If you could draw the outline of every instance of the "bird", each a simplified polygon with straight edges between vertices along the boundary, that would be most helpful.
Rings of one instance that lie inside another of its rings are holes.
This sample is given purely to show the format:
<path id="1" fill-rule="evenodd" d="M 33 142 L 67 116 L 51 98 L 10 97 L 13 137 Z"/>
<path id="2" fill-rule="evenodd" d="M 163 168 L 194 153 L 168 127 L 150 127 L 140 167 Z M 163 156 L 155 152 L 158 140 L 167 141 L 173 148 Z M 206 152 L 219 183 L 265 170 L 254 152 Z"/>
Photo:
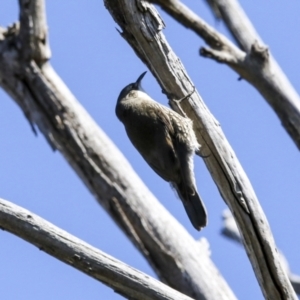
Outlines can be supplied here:
<path id="1" fill-rule="evenodd" d="M 194 172 L 194 165 L 193 156 L 200 146 L 197 141 L 192 125 L 192 121 L 167 107 L 155 101 L 142 89 L 141 82 L 147 71 L 139 76 L 136 82 L 129 84 L 122 89 L 117 100 L 115 111 L 118 118 L 124 125 L 128 138 L 144 159 L 149 165 L 161 178 L 170 183 L 177 193 L 194 228 L 199 231 L 207 225 L 207 214 L 205 206 L 197 190 Z"/>

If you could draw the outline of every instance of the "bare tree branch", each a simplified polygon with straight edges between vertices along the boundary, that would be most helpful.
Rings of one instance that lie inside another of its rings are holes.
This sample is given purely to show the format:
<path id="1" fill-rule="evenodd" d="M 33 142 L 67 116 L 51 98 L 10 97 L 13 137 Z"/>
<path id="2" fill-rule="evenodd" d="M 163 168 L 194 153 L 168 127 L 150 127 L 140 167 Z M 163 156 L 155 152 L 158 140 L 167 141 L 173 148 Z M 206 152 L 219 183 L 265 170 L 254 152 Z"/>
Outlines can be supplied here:
<path id="1" fill-rule="evenodd" d="M 245 247 L 264 295 L 266 299 L 297 299 L 280 261 L 274 241 L 266 218 L 261 208 L 251 185 L 221 129 L 219 124 L 214 118 L 205 105 L 196 90 L 187 101 L 182 101 L 182 107 L 186 115 L 193 120 L 196 133 L 205 154 L 211 154 L 205 157 L 205 162 L 219 189 L 222 196 L 233 212 L 245 242 Z M 122 35 L 152 72 L 169 98 L 180 99 L 191 92 L 194 86 L 183 67 L 179 59 L 171 49 L 161 31 L 163 27 L 163 22 L 153 6 L 144 1 L 124 0 L 108 1 L 104 3 L 122 30 Z M 174 101 L 169 101 L 175 109 Z"/>
<path id="2" fill-rule="evenodd" d="M 255 40 L 256 41 L 261 44 L 263 43 L 262 39 L 259 36 L 251 22 L 242 8 L 236 0 L 211 0 L 214 6 L 218 8 L 219 15 L 223 20 L 238 44 L 243 51 L 249 52 Z"/>
<path id="3" fill-rule="evenodd" d="M 226 237 L 240 244 L 241 245 L 243 245 L 242 238 L 235 221 L 230 211 L 226 209 L 226 210 L 223 211 L 223 226 L 221 230 L 221 234 Z M 280 252 L 280 256 L 283 266 L 285 269 L 291 283 L 295 291 L 299 296 L 300 294 L 300 276 L 291 272 L 288 262 L 286 258 L 283 254 L 284 253 Z"/>
<path id="4" fill-rule="evenodd" d="M 300 150 L 300 102 L 299 96 L 280 68 L 268 49 L 263 43 L 250 22 L 241 8 L 235 0 L 212 0 L 215 6 L 217 6 L 224 20 L 241 47 L 245 52 L 241 51 L 226 38 L 213 29 L 192 11 L 178 0 L 152 0 L 151 2 L 158 3 L 164 10 L 175 18 L 178 22 L 191 29 L 201 37 L 212 48 L 201 48 L 200 52 L 202 56 L 214 59 L 218 62 L 226 64 L 238 73 L 240 77 L 246 80 L 256 88 L 267 101 L 276 113 L 281 121 L 284 127 Z"/>
<path id="5" fill-rule="evenodd" d="M 46 61 L 50 58 L 51 54 L 47 39 L 47 28 L 45 8 L 45 4 L 43 0 L 19 0 L 20 6 L 20 26 L 19 37 L 22 47 L 22 53 L 25 60 L 33 59 L 36 63 L 41 64 Z"/>
<path id="6" fill-rule="evenodd" d="M 27 56 L 22 54 L 23 44 L 19 37 L 19 26 L 15 25 L 7 31 L 0 43 L 0 84 L 11 96 L 22 109 L 30 122 L 37 125 L 53 149 L 58 149 L 81 178 L 96 198 L 145 257 L 162 280 L 178 290 L 196 299 L 208 300 L 236 299 L 234 295 L 204 250 L 165 209 L 148 190 L 119 151 L 101 130 L 77 101 L 52 68 L 49 63 L 40 64 L 31 59 L 25 60 Z"/>
<path id="7" fill-rule="evenodd" d="M 153 278 L 129 266 L 66 232 L 29 211 L 0 198 L 0 228 L 8 231 L 36 246 L 41 250 L 97 280 L 98 280 L 112 288 L 118 293 L 122 294 L 125 298 L 134 299 L 147 299 L 168 300 L 178 299 L 187 300 L 191 298 L 174 290 Z"/>

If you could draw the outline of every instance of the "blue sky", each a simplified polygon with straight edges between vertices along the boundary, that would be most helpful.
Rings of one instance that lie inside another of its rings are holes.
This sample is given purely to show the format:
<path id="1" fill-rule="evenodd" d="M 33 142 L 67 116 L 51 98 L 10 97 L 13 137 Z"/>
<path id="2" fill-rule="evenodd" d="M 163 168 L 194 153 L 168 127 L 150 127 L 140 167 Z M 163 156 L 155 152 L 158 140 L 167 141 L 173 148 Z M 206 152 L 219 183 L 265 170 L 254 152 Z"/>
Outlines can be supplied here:
<path id="1" fill-rule="evenodd" d="M 200 157 L 195 158 L 195 170 L 198 188 L 207 206 L 209 217 L 209 226 L 199 233 L 194 230 L 188 219 L 180 202 L 168 185 L 152 171 L 129 142 L 122 125 L 117 119 L 114 112 L 116 100 L 121 89 L 147 69 L 117 32 L 116 25 L 101 1 L 47 1 L 47 14 L 52 55 L 51 64 L 77 98 L 116 145 L 120 148 L 139 175 L 164 206 L 181 222 L 195 239 L 206 237 L 210 243 L 212 259 L 239 299 L 263 299 L 244 249 L 220 236 L 222 211 L 226 206 Z M 300 274 L 299 243 L 300 211 L 299 152 L 264 99 L 246 81 L 238 81 L 238 75 L 225 66 L 198 56 L 198 49 L 205 44 L 196 35 L 184 28 L 162 13 L 166 26 L 164 32 L 175 53 L 179 56 L 208 107 L 221 124 L 223 130 L 248 176 L 268 219 L 278 247 L 286 256 L 293 272 Z M 60 154 L 52 151 L 41 134 L 34 136 L 21 110 L 4 92 L 0 89 L 0 197 L 26 208 L 83 240 L 146 273 L 155 276 L 148 264 L 99 205 Z M 1 299 L 124 299 L 109 288 L 84 274 L 58 261 L 24 241 L 4 231 L 0 231 L 0 261 Z M 296 89 L 300 92 L 299 69 L 300 42 L 298 35 L 300 28 L 300 1 L 241 1 L 242 5 L 259 33 Z M 203 1 L 187 0 L 186 3 L 208 22 L 226 35 L 226 27 L 216 21 Z M 1 0 L 0 25 L 6 26 L 18 19 L 17 1 Z M 167 106 L 167 101 L 155 79 L 148 72 L 143 81 L 143 87 L 151 97 Z"/>

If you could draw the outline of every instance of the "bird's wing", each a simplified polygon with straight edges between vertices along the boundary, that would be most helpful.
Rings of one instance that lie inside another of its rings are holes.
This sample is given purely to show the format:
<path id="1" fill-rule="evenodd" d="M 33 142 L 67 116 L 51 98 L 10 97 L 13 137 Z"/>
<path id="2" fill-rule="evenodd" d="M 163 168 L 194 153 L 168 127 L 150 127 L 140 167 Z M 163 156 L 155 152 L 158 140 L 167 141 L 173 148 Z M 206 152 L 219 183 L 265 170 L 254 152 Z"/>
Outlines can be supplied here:
<path id="1" fill-rule="evenodd" d="M 173 147 L 172 140 L 168 134 L 165 139 L 161 142 L 159 152 L 157 150 L 155 155 L 148 156 L 146 160 L 152 169 L 161 177 L 168 182 L 172 181 L 173 182 L 178 180 L 179 169 L 178 171 L 179 164 Z"/>
<path id="2" fill-rule="evenodd" d="M 155 106 L 155 110 L 156 117 L 161 126 L 159 126 L 159 132 L 155 132 L 156 143 L 152 153 L 146 157 L 144 157 L 147 162 L 156 173 L 165 180 L 169 182 L 171 181 L 174 182 L 178 181 L 180 175 L 179 165 L 179 161 L 176 154 L 176 150 L 174 148 L 172 135 L 174 134 L 174 129 L 168 113 L 168 109 L 161 105 L 157 103 L 153 103 Z"/>

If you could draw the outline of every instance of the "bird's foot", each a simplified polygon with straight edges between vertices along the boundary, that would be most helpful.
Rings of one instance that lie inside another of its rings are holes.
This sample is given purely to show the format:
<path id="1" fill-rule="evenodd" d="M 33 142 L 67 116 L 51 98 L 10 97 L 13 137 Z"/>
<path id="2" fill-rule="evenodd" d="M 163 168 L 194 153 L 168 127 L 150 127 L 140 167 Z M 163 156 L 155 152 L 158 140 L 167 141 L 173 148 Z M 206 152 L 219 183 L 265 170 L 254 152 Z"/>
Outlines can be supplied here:
<path id="1" fill-rule="evenodd" d="M 180 99 L 172 99 L 172 101 L 174 101 L 178 103 L 182 102 L 184 100 L 188 99 L 195 91 L 195 86 L 193 86 L 193 88 L 192 92 L 191 92 L 187 95 Z"/>

